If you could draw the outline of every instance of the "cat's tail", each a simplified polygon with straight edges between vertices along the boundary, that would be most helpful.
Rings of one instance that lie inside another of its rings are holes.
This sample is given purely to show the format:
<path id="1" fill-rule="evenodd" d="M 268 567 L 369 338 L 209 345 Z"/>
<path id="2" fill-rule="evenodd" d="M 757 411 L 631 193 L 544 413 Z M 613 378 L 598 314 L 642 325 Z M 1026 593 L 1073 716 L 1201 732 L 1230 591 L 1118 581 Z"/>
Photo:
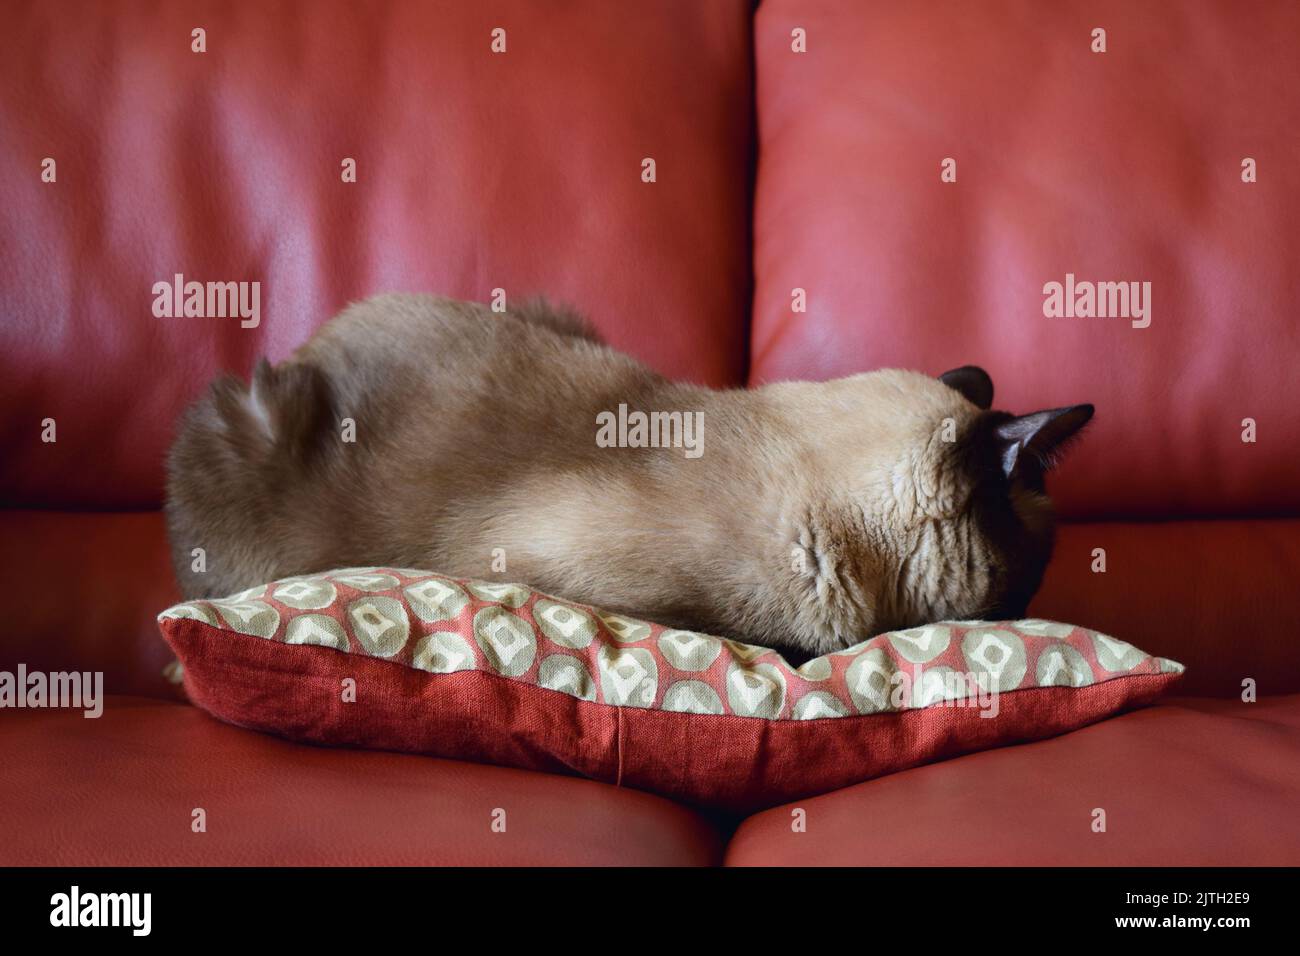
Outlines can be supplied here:
<path id="1" fill-rule="evenodd" d="M 265 358 L 258 360 L 248 387 L 236 378 L 226 376 L 214 382 L 210 395 L 232 448 L 238 450 L 245 460 L 282 463 L 308 455 L 317 444 L 328 421 L 332 404 L 325 378 L 314 365 L 290 361 L 273 368 Z"/>
<path id="2" fill-rule="evenodd" d="M 314 366 L 292 361 L 273 367 L 264 359 L 258 362 L 249 385 L 231 375 L 218 378 L 183 417 L 168 458 L 166 514 L 176 572 L 185 596 L 211 596 L 230 593 L 264 580 L 277 569 L 275 559 L 291 543 L 278 540 L 274 529 L 294 491 L 300 489 L 332 419 L 330 392 L 324 376 Z M 203 549 L 205 560 L 196 560 L 195 548 Z"/>

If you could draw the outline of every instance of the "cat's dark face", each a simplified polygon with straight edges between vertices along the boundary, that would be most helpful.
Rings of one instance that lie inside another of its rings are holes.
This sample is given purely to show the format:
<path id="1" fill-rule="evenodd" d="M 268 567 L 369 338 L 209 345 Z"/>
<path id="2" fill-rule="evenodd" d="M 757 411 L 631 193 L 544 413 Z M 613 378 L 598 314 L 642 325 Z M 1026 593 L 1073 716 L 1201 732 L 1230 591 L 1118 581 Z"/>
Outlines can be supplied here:
<path id="1" fill-rule="evenodd" d="M 970 501 L 972 561 L 983 560 L 986 571 L 963 596 L 962 607 L 955 609 L 962 619 L 1014 620 L 1025 616 L 1030 602 L 1040 585 L 1054 545 L 1055 519 L 1052 503 L 1046 492 L 1046 465 L 1033 455 L 1025 457 L 1009 475 L 1003 468 L 1002 453 L 1005 443 L 997 435 L 997 427 L 1013 418 L 990 412 L 980 417 L 968 440 L 970 444 L 968 465 L 975 473 Z"/>

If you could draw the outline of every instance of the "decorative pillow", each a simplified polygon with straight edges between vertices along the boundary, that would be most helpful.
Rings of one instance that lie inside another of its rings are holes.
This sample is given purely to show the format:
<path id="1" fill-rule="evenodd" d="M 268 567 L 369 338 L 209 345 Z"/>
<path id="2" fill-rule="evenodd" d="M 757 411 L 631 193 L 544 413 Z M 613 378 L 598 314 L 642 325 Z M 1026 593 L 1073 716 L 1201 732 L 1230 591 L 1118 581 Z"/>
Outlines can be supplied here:
<path id="1" fill-rule="evenodd" d="M 367 567 L 285 579 L 223 599 L 179 604 L 159 616 L 163 633 L 182 663 L 185 687 L 194 704 L 231 723 L 313 743 L 378 748 L 582 775 L 703 805 L 747 812 L 830 790 L 946 756 L 1059 734 L 1153 699 L 1182 673 L 1182 666 L 1086 628 L 1044 621 L 942 623 L 886 634 L 793 668 L 776 651 L 606 613 L 511 584 L 456 580 L 422 571 Z"/>

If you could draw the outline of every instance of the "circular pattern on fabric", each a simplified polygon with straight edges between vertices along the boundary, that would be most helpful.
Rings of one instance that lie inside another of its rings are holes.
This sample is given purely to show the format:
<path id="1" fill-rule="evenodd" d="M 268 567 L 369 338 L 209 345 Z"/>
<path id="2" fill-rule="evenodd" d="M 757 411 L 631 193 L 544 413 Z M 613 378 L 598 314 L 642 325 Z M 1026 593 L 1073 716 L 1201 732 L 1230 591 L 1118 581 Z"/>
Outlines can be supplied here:
<path id="1" fill-rule="evenodd" d="M 374 656 L 388 658 L 397 654 L 405 645 L 410 633 L 410 623 L 402 602 L 390 597 L 368 596 L 352 601 L 347 607 L 347 615 L 353 635 L 366 652 Z"/>
<path id="2" fill-rule="evenodd" d="M 715 690 L 709 684 L 695 680 L 684 680 L 673 683 L 665 693 L 661 708 L 666 711 L 697 714 L 723 714 L 725 710 L 723 703 Z"/>
<path id="3" fill-rule="evenodd" d="M 1093 631 L 1091 636 L 1099 662 L 1107 671 L 1122 672 L 1131 670 L 1146 659 L 1148 655 L 1132 645 L 1125 642 Z"/>
<path id="4" fill-rule="evenodd" d="M 1025 686 L 1082 688 L 1106 680 L 1114 673 L 1180 673 L 1178 662 L 1151 656 L 1125 642 L 1081 627 L 1034 618 L 1015 622 L 943 622 L 884 634 L 791 667 L 776 650 L 658 625 L 561 601 L 515 584 L 455 580 L 425 571 L 398 571 L 388 568 L 350 568 L 289 577 L 221 599 L 185 601 L 161 612 L 158 620 L 191 619 L 225 631 L 395 659 L 414 638 L 410 667 L 442 675 L 481 669 L 583 700 L 682 713 L 727 714 L 771 720 L 815 720 L 927 707 Z"/>
<path id="5" fill-rule="evenodd" d="M 974 629 L 967 632 L 962 641 L 962 652 L 968 668 L 980 681 L 981 686 L 987 690 L 1008 691 L 1019 687 L 1025 676 L 1027 669 L 1026 653 L 1023 641 L 1012 632 L 1000 629 Z"/>
<path id="6" fill-rule="evenodd" d="M 533 618 L 547 638 L 558 645 L 575 649 L 585 648 L 590 645 L 597 632 L 597 623 L 594 617 L 583 610 L 547 599 L 538 599 L 532 610 Z"/>
<path id="7" fill-rule="evenodd" d="M 415 615 L 424 623 L 439 623 L 452 620 L 458 616 L 470 602 L 470 598 L 460 586 L 453 582 L 437 578 L 430 578 L 404 588 L 403 592 Z"/>
<path id="8" fill-rule="evenodd" d="M 873 648 L 857 655 L 844 673 L 844 682 L 849 686 L 849 697 L 859 714 L 878 714 L 882 711 L 894 709 L 891 693 L 893 688 L 894 660 L 879 648 Z"/>
<path id="9" fill-rule="evenodd" d="M 747 644 L 724 638 L 723 643 L 737 661 L 748 663 L 753 661 L 766 654 L 774 653 L 771 649 L 755 645 Z"/>
<path id="10" fill-rule="evenodd" d="M 604 614 L 601 619 L 611 636 L 620 643 L 635 643 L 643 640 L 650 635 L 651 629 L 649 624 L 617 614 Z"/>
<path id="11" fill-rule="evenodd" d="M 341 624 L 333 618 L 326 615 L 309 614 L 298 616 L 289 621 L 284 638 L 285 643 L 291 644 L 324 646 L 347 652 L 349 648 L 348 639 Z"/>
<path id="12" fill-rule="evenodd" d="M 523 606 L 531 595 L 531 591 L 516 584 L 475 581 L 467 582 L 468 589 L 480 600 L 493 602 L 512 609 L 517 609 Z"/>
<path id="13" fill-rule="evenodd" d="M 186 601 L 162 612 L 158 619 L 192 619 L 226 631 L 386 658 L 396 658 L 415 637 L 409 666 L 428 673 L 445 674 L 482 669 L 582 700 L 681 713 L 725 714 L 769 720 L 816 720 L 930 707 L 1025 686 L 1082 688 L 1105 680 L 1113 673 L 1179 673 L 1183 666 L 1086 628 L 1033 618 L 1015 622 L 943 622 L 880 635 L 793 667 L 771 649 L 576 606 L 513 584 L 454 580 L 432 573 L 381 568 L 351 568 L 285 578 L 223 599 Z M 364 592 L 340 599 L 343 586 Z M 420 628 L 420 622 L 449 629 Z"/>
<path id="14" fill-rule="evenodd" d="M 528 623 L 504 607 L 494 605 L 483 608 L 475 614 L 473 621 L 474 636 L 490 667 L 496 672 L 505 676 L 518 677 L 530 670 L 536 656 L 537 644 L 534 631 Z"/>
<path id="15" fill-rule="evenodd" d="M 845 672 L 845 681 L 854 707 L 862 714 L 872 714 L 896 709 L 891 698 L 896 667 L 894 660 L 877 646 L 858 655 Z"/>
<path id="16" fill-rule="evenodd" d="M 383 572 L 353 569 L 331 575 L 331 580 L 363 592 L 374 593 L 390 590 L 397 587 L 400 583 L 398 579 L 392 575 Z"/>
<path id="17" fill-rule="evenodd" d="M 855 657 L 870 649 L 879 645 L 879 641 L 876 637 L 867 640 L 840 650 L 832 652 L 826 656 L 829 658 L 834 658 Z"/>
<path id="18" fill-rule="evenodd" d="M 1084 657 L 1072 646 L 1063 643 L 1050 645 L 1040 653 L 1036 666 L 1036 681 L 1038 686 L 1055 686 L 1078 687 L 1086 686 L 1096 682 L 1093 670 Z"/>
<path id="19" fill-rule="evenodd" d="M 797 701 L 793 708 L 793 717 L 798 720 L 807 720 L 842 717 L 848 715 L 848 709 L 839 699 L 832 694 L 824 691 L 813 691 L 806 694 Z"/>
<path id="20" fill-rule="evenodd" d="M 412 666 L 431 673 L 444 674 L 476 669 L 476 658 L 473 650 L 465 638 L 454 632 L 437 631 L 422 637 L 415 645 L 412 656 Z"/>
<path id="21" fill-rule="evenodd" d="M 269 638 L 277 631 L 280 621 L 279 611 L 262 601 L 252 600 L 237 600 L 212 601 L 212 606 L 231 629 L 242 634 Z"/>
<path id="22" fill-rule="evenodd" d="M 808 681 L 819 682 L 829 679 L 832 675 L 833 670 L 831 662 L 828 656 L 817 657 L 807 661 L 795 670 L 796 674 Z"/>
<path id="23" fill-rule="evenodd" d="M 588 701 L 596 701 L 596 684 L 583 661 L 565 654 L 553 654 L 544 658 L 539 666 L 538 681 L 539 686 L 564 693 Z"/>
<path id="24" fill-rule="evenodd" d="M 211 626 L 218 626 L 218 621 L 216 615 L 210 607 L 196 603 L 182 603 L 167 609 L 158 615 L 158 620 L 169 619 L 189 619 L 198 620 Z"/>
<path id="25" fill-rule="evenodd" d="M 337 599 L 337 590 L 334 585 L 323 579 L 303 578 L 297 580 L 282 582 L 276 587 L 272 595 L 277 601 L 299 610 L 314 610 L 326 608 Z"/>
<path id="26" fill-rule="evenodd" d="M 948 627 L 931 625 L 896 632 L 888 635 L 889 642 L 902 658 L 911 663 L 928 663 L 948 649 L 951 639 L 951 631 Z"/>
<path id="27" fill-rule="evenodd" d="M 784 706 L 787 687 L 785 676 L 779 668 L 769 663 L 748 664 L 733 663 L 728 668 L 725 681 L 728 703 L 733 713 L 737 715 L 773 719 L 779 718 Z"/>
<path id="28" fill-rule="evenodd" d="M 715 638 L 689 631 L 675 630 L 666 630 L 660 634 L 656 645 L 670 665 L 679 670 L 690 672 L 703 671 L 713 664 L 722 652 L 722 642 Z"/>
<path id="29" fill-rule="evenodd" d="M 653 654 L 642 648 L 620 648 L 606 645 L 601 647 L 597 655 L 597 661 L 602 695 L 606 703 L 622 706 L 649 707 L 654 703 L 658 686 L 658 668 Z"/>
<path id="30" fill-rule="evenodd" d="M 1014 622 L 1014 627 L 1028 635 L 1052 638 L 1057 640 L 1068 638 L 1077 628 L 1073 625 L 1040 619 L 1026 619 Z"/>
<path id="31" fill-rule="evenodd" d="M 918 709 L 946 701 L 960 700 L 980 695 L 981 686 L 972 682 L 967 676 L 945 665 L 921 668 L 920 673 L 903 671 L 896 676 L 895 681 L 901 687 L 903 674 L 909 675 L 906 683 L 910 685 L 910 699 L 903 701 L 907 707 Z"/>

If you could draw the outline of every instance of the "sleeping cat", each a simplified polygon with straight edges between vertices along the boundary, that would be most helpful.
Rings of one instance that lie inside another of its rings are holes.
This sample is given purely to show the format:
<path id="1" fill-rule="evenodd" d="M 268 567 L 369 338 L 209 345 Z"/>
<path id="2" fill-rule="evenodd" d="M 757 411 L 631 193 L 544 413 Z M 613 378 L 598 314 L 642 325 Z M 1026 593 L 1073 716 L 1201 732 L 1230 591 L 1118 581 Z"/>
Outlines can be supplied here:
<path id="1" fill-rule="evenodd" d="M 983 370 L 968 366 L 936 378 L 889 369 L 822 383 L 784 382 L 750 390 L 715 390 L 671 382 L 600 342 L 577 317 L 536 304 L 499 315 L 480 305 L 421 295 L 385 295 L 348 307 L 280 366 L 258 363 L 250 386 L 225 376 L 186 413 L 169 459 L 167 516 L 176 571 L 186 597 L 222 596 L 283 576 L 354 566 L 413 567 L 460 577 L 517 581 L 575 601 L 663 623 L 817 655 L 844 648 L 881 631 L 941 620 L 1022 616 L 1050 557 L 1054 524 L 1043 475 L 1056 453 L 1092 416 L 1090 404 L 1015 416 L 990 410 L 993 385 Z M 678 412 L 702 426 L 698 457 L 679 447 L 607 447 L 596 436 L 616 412 L 630 419 L 635 413 Z M 206 570 L 192 570 L 191 548 L 206 549 Z"/>

